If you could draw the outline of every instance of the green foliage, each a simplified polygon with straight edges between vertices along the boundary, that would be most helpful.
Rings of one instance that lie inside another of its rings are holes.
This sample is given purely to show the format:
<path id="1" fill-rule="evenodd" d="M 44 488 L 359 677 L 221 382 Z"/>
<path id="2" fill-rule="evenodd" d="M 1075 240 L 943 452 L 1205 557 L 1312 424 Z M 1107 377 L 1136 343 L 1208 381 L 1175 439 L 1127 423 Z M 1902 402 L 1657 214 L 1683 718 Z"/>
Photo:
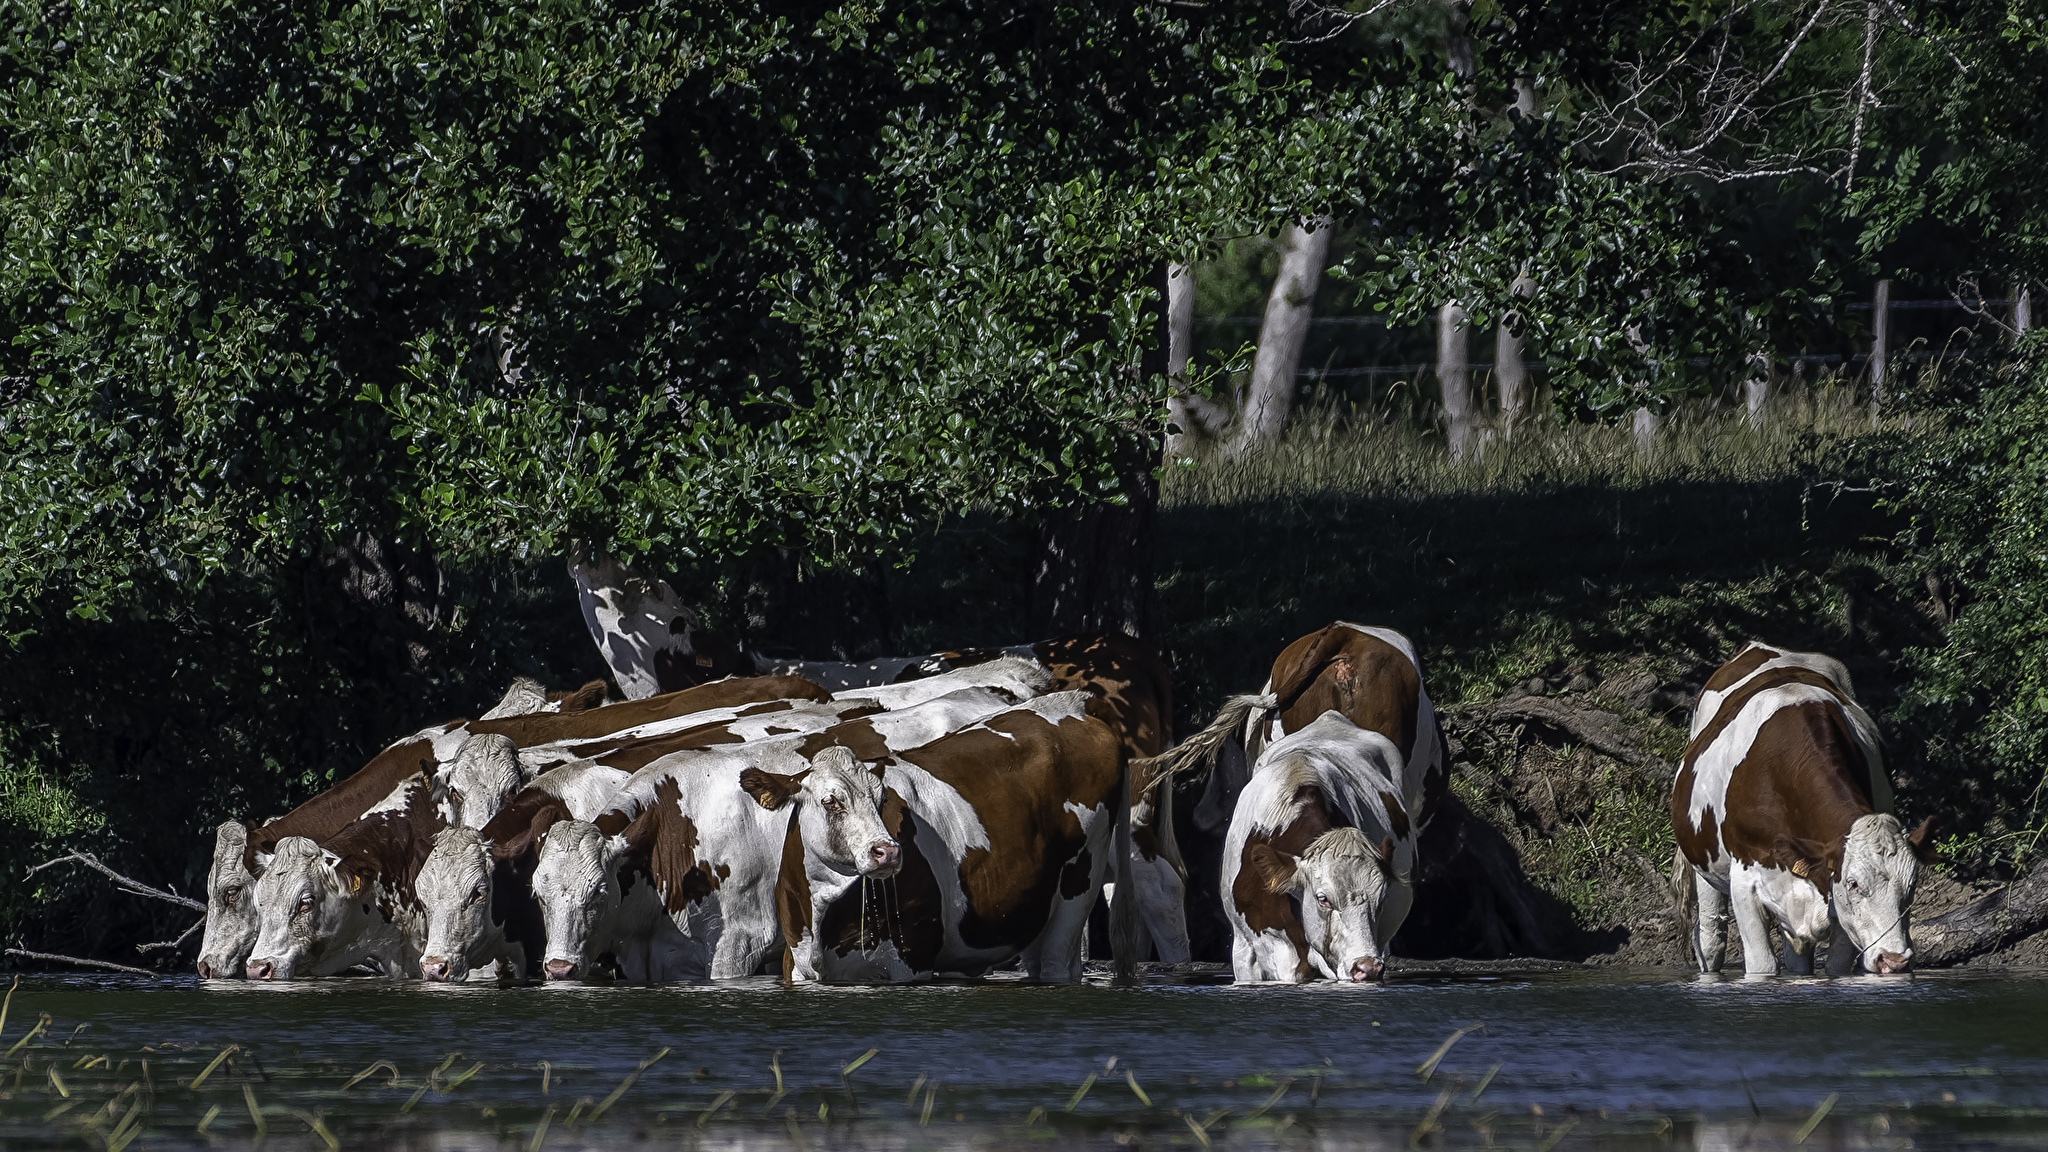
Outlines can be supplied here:
<path id="1" fill-rule="evenodd" d="M 1897 505 L 1911 516 L 1908 536 L 1919 569 L 1955 611 L 1945 644 L 1915 649 L 1907 659 L 1914 678 L 1897 716 L 1924 744 L 1931 771 L 1955 785 L 1941 790 L 1950 830 L 1964 839 L 1971 861 L 1980 865 L 2033 854 L 2048 817 L 2044 802 L 2048 757 L 2048 390 L 2048 351 L 2037 334 L 2004 364 L 1963 366 L 1931 377 L 1911 399 L 1932 429 L 1897 446 L 1904 492 Z"/>

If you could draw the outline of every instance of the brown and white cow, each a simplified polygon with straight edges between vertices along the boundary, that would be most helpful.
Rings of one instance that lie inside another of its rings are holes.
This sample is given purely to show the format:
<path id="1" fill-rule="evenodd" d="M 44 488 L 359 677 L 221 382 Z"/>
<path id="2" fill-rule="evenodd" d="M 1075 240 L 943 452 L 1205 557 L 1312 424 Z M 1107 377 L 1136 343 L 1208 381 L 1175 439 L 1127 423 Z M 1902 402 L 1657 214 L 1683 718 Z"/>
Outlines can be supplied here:
<path id="1" fill-rule="evenodd" d="M 1180 772 L 1215 758 L 1225 741 L 1243 746 L 1243 765 L 1253 765 L 1270 742 L 1302 729 L 1328 711 L 1336 711 L 1362 729 L 1379 733 L 1391 741 L 1403 759 L 1400 796 L 1418 834 L 1430 822 L 1447 791 L 1445 751 L 1439 719 L 1429 698 L 1412 642 L 1398 631 L 1340 621 L 1290 643 L 1275 660 L 1269 679 L 1260 694 L 1232 697 L 1213 722 L 1161 760 L 1169 771 Z M 1245 781 L 1228 779 L 1214 773 L 1198 812 L 1198 824 L 1220 827 Z"/>
<path id="2" fill-rule="evenodd" d="M 1724 958 L 1727 917 L 1731 903 L 1743 945 L 1745 973 L 1764 976 L 1779 971 L 1767 934 L 1774 923 L 1782 936 L 1786 972 L 1811 974 L 1815 945 L 1829 939 L 1829 973 L 1850 974 L 1857 966 L 1881 974 L 1911 971 L 1913 955 L 1908 915 L 1920 861 L 1930 859 L 1928 821 L 1908 836 L 1891 811 L 1891 791 L 1875 726 L 1856 701 L 1839 663 L 1825 656 L 1751 644 L 1708 679 L 1693 725 L 1693 737 L 1677 773 L 1671 804 L 1678 851 L 1672 879 L 1690 927 L 1693 952 L 1702 972 L 1718 972 Z"/>
<path id="3" fill-rule="evenodd" d="M 368 960 L 388 975 L 408 975 L 417 968 L 421 930 L 413 882 L 438 833 L 448 827 L 437 802 L 433 781 L 419 773 L 322 845 L 297 835 L 281 840 L 254 888 L 260 929 L 245 971 L 250 979 L 276 980 L 335 975 Z"/>
<path id="4" fill-rule="evenodd" d="M 1090 713 L 1085 692 L 1051 693 L 935 741 L 881 759 L 880 787 L 818 792 L 811 775 L 748 773 L 744 782 L 762 808 L 788 812 L 776 898 L 786 950 L 784 974 L 789 981 L 902 981 L 940 973 L 976 976 L 1016 957 L 1032 980 L 1072 983 L 1082 978 L 1082 945 L 1090 908 L 1114 869 L 1129 885 L 1128 784 L 1119 732 Z M 829 803 L 870 805 L 898 849 L 885 870 L 874 846 L 821 834 L 811 809 Z M 1137 906 L 1131 901 L 1116 909 L 1111 935 L 1121 966 L 1129 962 Z M 837 762 L 814 758 L 811 772 L 845 769 L 846 757 L 834 751 Z"/>
<path id="5" fill-rule="evenodd" d="M 551 980 L 585 976 L 602 954 L 645 956 L 653 974 L 646 979 L 725 979 L 755 975 L 781 945 L 773 901 L 783 842 L 782 820 L 762 811 L 740 786 L 740 775 L 750 768 L 783 775 L 801 771 L 825 747 L 846 746 L 867 761 L 930 741 L 1013 705 L 1009 692 L 974 686 L 898 711 L 876 713 L 811 733 L 792 733 L 736 744 L 675 752 L 647 765 L 615 793 L 609 810 L 595 819 L 596 836 L 555 823 L 542 839 L 532 887 L 547 924 L 546 971 Z M 644 935 L 651 931 L 669 940 L 663 921 L 682 935 L 683 945 L 650 947 Z M 655 919 L 643 915 L 647 900 L 661 913 Z"/>
<path id="6" fill-rule="evenodd" d="M 1411 907 L 1415 834 L 1401 794 L 1405 763 L 1397 744 L 1378 731 L 1360 727 L 1341 712 L 1330 710 L 1265 748 L 1238 798 L 1224 844 L 1222 888 L 1226 919 L 1233 932 L 1233 970 L 1237 982 L 1305 982 L 1318 974 L 1333 980 L 1361 982 L 1382 978 L 1388 945 Z"/>
<path id="7" fill-rule="evenodd" d="M 730 718 L 750 708 L 770 711 L 799 702 L 830 703 L 831 697 L 820 686 L 796 677 L 760 677 L 723 681 L 627 704 L 593 707 L 603 698 L 601 682 L 593 683 L 559 701 L 557 712 L 523 713 L 518 685 L 490 711 L 501 714 L 490 720 L 448 722 L 427 728 L 383 748 L 363 769 L 284 815 L 240 834 L 219 828 L 208 883 L 208 912 L 196 968 L 204 979 L 240 977 L 257 936 L 256 881 L 277 844 L 287 837 L 302 837 L 321 844 L 379 803 L 417 772 L 437 779 L 473 735 L 501 735 L 521 749 L 570 745 L 582 756 L 654 733 Z"/>

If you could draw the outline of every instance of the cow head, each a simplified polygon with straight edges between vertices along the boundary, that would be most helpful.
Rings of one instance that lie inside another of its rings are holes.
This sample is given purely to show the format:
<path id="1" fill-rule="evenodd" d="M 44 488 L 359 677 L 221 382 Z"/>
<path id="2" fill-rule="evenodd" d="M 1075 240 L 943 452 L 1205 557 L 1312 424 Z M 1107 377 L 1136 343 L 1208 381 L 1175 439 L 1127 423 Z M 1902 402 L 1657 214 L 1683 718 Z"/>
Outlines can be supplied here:
<path id="1" fill-rule="evenodd" d="M 495 733 L 472 736 L 461 745 L 448 772 L 446 789 L 450 809 L 443 814 L 448 823 L 481 830 L 524 784 L 515 744 L 509 737 Z"/>
<path id="2" fill-rule="evenodd" d="M 625 849 L 622 841 L 604 836 L 592 823 L 576 820 L 559 820 L 548 827 L 540 840 L 536 865 L 531 880 L 532 893 L 541 911 L 546 940 L 542 971 L 548 980 L 575 979 L 593 974 L 608 943 L 624 890 L 615 873 Z"/>
<path id="3" fill-rule="evenodd" d="M 1856 949 L 1865 970 L 1879 975 L 1910 972 L 1913 954 L 1907 913 L 1915 890 L 1919 862 L 1931 858 L 1931 822 L 1923 822 L 1909 837 L 1894 816 L 1874 813 L 1857 819 L 1848 832 L 1829 894 L 1835 919 Z"/>
<path id="4" fill-rule="evenodd" d="M 416 895 L 424 907 L 427 931 L 420 967 L 424 980 L 460 982 L 468 977 L 471 968 L 500 942 L 501 933 L 492 920 L 492 858 L 481 836 L 472 828 L 451 828 L 439 832 L 415 882 Z"/>
<path id="5" fill-rule="evenodd" d="M 833 745 L 816 754 L 807 770 L 786 776 L 750 768 L 741 773 L 740 784 L 763 808 L 773 811 L 794 803 L 807 861 L 817 861 L 838 874 L 873 879 L 893 877 L 901 868 L 900 847 L 888 830 L 879 811 L 884 797 L 881 781 L 846 748 Z"/>
<path id="6" fill-rule="evenodd" d="M 274 854 L 255 887 L 259 929 L 246 970 L 249 979 L 290 979 L 301 970 L 310 970 L 353 940 L 352 924 L 367 916 L 372 899 L 373 881 L 346 869 L 341 858 L 303 837 L 285 837 L 277 843 Z"/>
<path id="7" fill-rule="evenodd" d="M 237 821 L 226 821 L 216 829 L 216 844 L 207 882 L 206 920 L 196 967 L 198 974 L 204 979 L 240 977 L 256 940 L 259 925 L 255 899 L 256 877 L 244 864 L 249 829 Z"/>
<path id="8" fill-rule="evenodd" d="M 1297 894 L 1307 944 L 1333 978 L 1361 982 L 1383 978 L 1386 941 L 1381 936 L 1381 913 L 1394 886 L 1402 883 L 1392 870 L 1394 843 L 1390 836 L 1375 846 L 1358 828 L 1333 829 L 1314 840 L 1300 857 L 1293 857 L 1265 845 L 1254 846 L 1246 856 L 1271 892 Z"/>

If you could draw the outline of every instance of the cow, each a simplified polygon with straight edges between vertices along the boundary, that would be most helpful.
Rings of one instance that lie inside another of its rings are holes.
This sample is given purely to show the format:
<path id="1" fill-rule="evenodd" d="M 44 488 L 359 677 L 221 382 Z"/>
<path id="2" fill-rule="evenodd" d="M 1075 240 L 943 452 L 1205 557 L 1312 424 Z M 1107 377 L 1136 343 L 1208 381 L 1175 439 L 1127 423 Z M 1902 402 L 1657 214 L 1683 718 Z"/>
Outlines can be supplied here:
<path id="1" fill-rule="evenodd" d="M 1129 892 L 1129 782 L 1119 735 L 1109 723 L 1088 714 L 1088 694 L 1064 691 L 1041 697 L 924 745 L 880 758 L 879 784 L 855 787 L 846 783 L 856 751 L 819 750 L 805 771 L 788 774 L 747 771 L 741 783 L 768 812 L 787 811 L 775 897 L 783 936 L 785 981 L 902 981 L 942 973 L 975 976 L 1012 959 L 1020 959 L 1028 979 L 1050 982 L 1080 981 L 1087 916 L 1112 869 Z M 1135 933 L 1136 901 L 1113 906 L 1112 941 L 1121 968 L 1127 972 Z M 851 806 L 869 808 L 879 823 L 853 822 L 854 836 L 820 823 Z"/>
<path id="2" fill-rule="evenodd" d="M 409 974 L 418 965 L 421 930 L 413 881 L 437 834 L 447 826 L 436 799 L 434 782 L 422 772 L 403 782 L 392 794 L 322 844 L 298 835 L 282 839 L 254 888 L 260 929 L 245 970 L 250 979 L 279 980 L 338 974 L 368 960 L 388 975 Z"/>
<path id="3" fill-rule="evenodd" d="M 833 703 L 823 688 L 796 677 L 760 677 L 725 681 L 627 704 L 601 707 L 603 682 L 594 682 L 558 701 L 557 712 L 521 713 L 518 684 L 491 711 L 505 713 L 491 720 L 452 721 L 423 729 L 384 748 L 356 773 L 278 818 L 234 834 L 219 828 L 208 880 L 208 911 L 196 968 L 203 979 L 240 977 L 256 938 L 255 880 L 280 840 L 297 835 L 322 844 L 417 773 L 440 774 L 473 735 L 499 735 L 521 748 L 572 742 L 587 756 L 605 745 L 606 736 L 618 743 L 670 728 L 688 728 L 716 717 L 729 718 L 748 708 L 772 710 L 783 702 Z"/>
<path id="4" fill-rule="evenodd" d="M 726 979 L 755 975 L 781 945 L 772 896 L 782 848 L 782 824 L 761 810 L 738 785 L 746 769 L 787 774 L 805 770 L 810 758 L 826 747 L 843 745 L 870 762 L 921 745 L 1014 704 L 1006 692 L 976 686 L 913 707 L 843 722 L 822 731 L 673 753 L 642 768 L 593 822 L 598 834 L 549 827 L 541 843 L 533 888 L 548 926 L 545 965 L 549 979 L 570 979 L 589 974 L 604 952 L 654 956 L 658 979 Z M 671 945 L 650 950 L 646 932 L 657 932 Z M 662 911 L 660 918 L 646 918 L 644 900 Z M 681 944 L 668 936 L 663 921 L 681 934 Z"/>
<path id="5" fill-rule="evenodd" d="M 1237 982 L 1303 983 L 1318 974 L 1331 980 L 1361 982 L 1383 979 L 1388 944 L 1412 905 L 1415 830 L 1403 799 L 1405 764 L 1399 745 L 1379 731 L 1362 727 L 1334 708 L 1265 747 L 1237 799 L 1225 841 L 1221 882 L 1226 919 L 1233 933 L 1232 969 Z"/>
<path id="6" fill-rule="evenodd" d="M 1727 917 L 1731 903 L 1743 946 L 1745 974 L 1774 975 L 1780 962 L 1768 943 L 1772 924 L 1780 931 L 1786 972 L 1811 975 L 1816 944 L 1829 939 L 1828 974 L 1910 972 L 1913 958 L 1908 913 L 1921 861 L 1931 861 L 1931 819 L 1908 835 L 1891 810 L 1892 794 L 1875 725 L 1854 698 L 1845 669 L 1829 657 L 1752 643 L 1709 678 L 1703 690 L 1670 799 L 1676 850 L 1672 882 L 1700 972 L 1716 973 L 1724 961 Z"/>
<path id="7" fill-rule="evenodd" d="M 422 867 L 416 890 L 428 932 L 421 961 L 421 976 L 431 981 L 458 980 L 490 959 L 518 966 L 523 974 L 538 975 L 546 938 L 540 910 L 530 890 L 540 840 L 556 820 L 589 820 L 605 809 L 614 793 L 643 765 L 672 752 L 817 730 L 878 710 L 868 701 L 834 701 L 744 708 L 750 714 L 628 741 L 608 748 L 609 739 L 576 746 L 597 750 L 597 759 L 571 760 L 539 775 L 482 825 L 477 839 L 441 836 Z M 618 961 L 631 979 L 649 980 L 648 970 L 628 956 Z M 493 733 L 470 742 L 507 740 Z"/>
<path id="8" fill-rule="evenodd" d="M 451 825 L 479 829 L 491 820 L 522 786 L 523 776 L 517 750 L 508 737 L 496 733 L 473 736 L 461 745 L 448 768 L 439 799 L 443 821 Z"/>

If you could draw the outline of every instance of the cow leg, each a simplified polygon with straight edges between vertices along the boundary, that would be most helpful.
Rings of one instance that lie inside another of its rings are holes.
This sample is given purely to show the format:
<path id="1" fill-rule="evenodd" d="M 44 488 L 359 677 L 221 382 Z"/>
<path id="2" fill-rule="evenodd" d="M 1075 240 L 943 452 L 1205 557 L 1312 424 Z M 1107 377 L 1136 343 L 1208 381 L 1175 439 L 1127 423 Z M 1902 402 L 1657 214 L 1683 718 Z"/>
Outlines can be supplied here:
<path id="1" fill-rule="evenodd" d="M 1782 961 L 1785 972 L 1790 975 L 1811 976 L 1814 970 L 1814 941 L 1799 939 L 1781 927 Z"/>
<path id="2" fill-rule="evenodd" d="M 1051 983 L 1073 983 L 1081 980 L 1083 973 L 1082 945 L 1085 940 L 1088 919 L 1100 887 L 1098 883 L 1074 898 L 1055 895 L 1051 914 L 1039 936 L 1022 954 L 1025 970 L 1031 980 Z"/>
<path id="3" fill-rule="evenodd" d="M 1718 973 L 1725 961 L 1726 933 L 1729 910 L 1729 895 L 1713 884 L 1705 874 L 1695 870 L 1693 875 L 1696 897 L 1696 911 L 1692 931 L 1693 954 L 1700 971 L 1707 974 Z"/>
<path id="4" fill-rule="evenodd" d="M 1233 977 L 1235 983 L 1242 984 L 1260 982 L 1264 976 L 1259 968 L 1256 949 L 1252 941 L 1240 933 L 1233 933 L 1232 953 Z"/>
<path id="5" fill-rule="evenodd" d="M 1743 944 L 1745 975 L 1775 975 L 1778 970 L 1777 956 L 1768 938 L 1769 914 L 1755 890 L 1754 880 L 1731 869 L 1730 883 L 1733 912 Z"/>
<path id="6" fill-rule="evenodd" d="M 1148 861 L 1134 850 L 1132 864 L 1132 886 L 1138 899 L 1140 940 L 1137 952 L 1140 957 L 1147 955 L 1149 947 L 1156 950 L 1158 961 L 1175 964 L 1184 963 L 1191 958 L 1185 908 L 1185 884 L 1180 873 L 1163 853 Z"/>

